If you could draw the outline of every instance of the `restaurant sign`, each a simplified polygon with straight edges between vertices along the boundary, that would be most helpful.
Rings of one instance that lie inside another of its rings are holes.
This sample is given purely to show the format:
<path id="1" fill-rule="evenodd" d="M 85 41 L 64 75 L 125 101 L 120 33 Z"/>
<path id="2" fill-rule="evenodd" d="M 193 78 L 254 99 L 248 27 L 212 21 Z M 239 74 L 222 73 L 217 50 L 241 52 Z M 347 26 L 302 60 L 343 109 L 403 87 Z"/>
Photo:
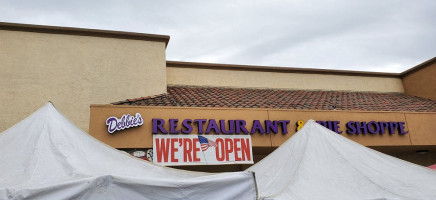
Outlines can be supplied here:
<path id="1" fill-rule="evenodd" d="M 136 113 L 135 116 L 131 116 L 130 114 L 126 114 L 119 118 L 113 116 L 108 118 L 106 121 L 106 125 L 108 126 L 108 131 L 111 135 L 112 134 L 116 131 L 120 131 L 126 129 L 143 125 L 144 121 L 140 113 Z"/>
<path id="2" fill-rule="evenodd" d="M 251 136 L 249 135 L 184 135 L 169 135 L 153 134 L 153 162 L 157 164 L 168 166 L 183 165 L 209 165 L 232 164 L 253 164 L 253 158 Z"/>

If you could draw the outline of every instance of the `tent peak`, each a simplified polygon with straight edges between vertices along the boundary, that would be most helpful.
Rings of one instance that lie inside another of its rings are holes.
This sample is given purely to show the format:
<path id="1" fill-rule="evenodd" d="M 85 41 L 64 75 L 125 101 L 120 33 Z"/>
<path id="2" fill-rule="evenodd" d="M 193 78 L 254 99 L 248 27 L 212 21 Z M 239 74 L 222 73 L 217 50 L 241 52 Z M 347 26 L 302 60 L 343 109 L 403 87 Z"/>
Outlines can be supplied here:
<path id="1" fill-rule="evenodd" d="M 47 106 L 55 108 L 54 104 L 52 103 L 54 102 L 49 101 L 44 105 Z"/>
<path id="2" fill-rule="evenodd" d="M 37 110 L 42 110 L 44 112 L 49 112 L 49 111 L 53 112 L 53 111 L 60 114 L 59 112 L 54 105 L 53 102 L 49 101 L 46 104 L 39 109 Z"/>

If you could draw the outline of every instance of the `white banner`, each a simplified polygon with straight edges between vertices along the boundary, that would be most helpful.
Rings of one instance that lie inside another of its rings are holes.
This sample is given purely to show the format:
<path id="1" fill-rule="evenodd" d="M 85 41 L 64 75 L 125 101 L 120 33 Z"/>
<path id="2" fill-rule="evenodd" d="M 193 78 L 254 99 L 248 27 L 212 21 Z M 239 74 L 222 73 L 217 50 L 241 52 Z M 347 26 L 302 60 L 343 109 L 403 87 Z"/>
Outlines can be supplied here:
<path id="1" fill-rule="evenodd" d="M 153 137 L 153 162 L 158 164 L 167 166 L 182 165 L 208 165 L 231 164 L 253 164 L 251 135 L 193 135 L 161 135 L 155 134 Z"/>

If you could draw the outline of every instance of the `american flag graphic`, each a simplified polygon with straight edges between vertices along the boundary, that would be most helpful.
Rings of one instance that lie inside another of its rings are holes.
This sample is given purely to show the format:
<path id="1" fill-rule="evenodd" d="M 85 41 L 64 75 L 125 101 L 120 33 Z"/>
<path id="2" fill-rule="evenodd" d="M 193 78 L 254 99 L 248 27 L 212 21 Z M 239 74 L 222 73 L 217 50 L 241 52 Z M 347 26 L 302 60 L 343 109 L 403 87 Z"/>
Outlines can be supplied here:
<path id="1" fill-rule="evenodd" d="M 198 136 L 198 137 L 202 151 L 206 151 L 209 147 L 215 147 L 217 146 L 215 142 L 214 141 L 202 136 Z"/>

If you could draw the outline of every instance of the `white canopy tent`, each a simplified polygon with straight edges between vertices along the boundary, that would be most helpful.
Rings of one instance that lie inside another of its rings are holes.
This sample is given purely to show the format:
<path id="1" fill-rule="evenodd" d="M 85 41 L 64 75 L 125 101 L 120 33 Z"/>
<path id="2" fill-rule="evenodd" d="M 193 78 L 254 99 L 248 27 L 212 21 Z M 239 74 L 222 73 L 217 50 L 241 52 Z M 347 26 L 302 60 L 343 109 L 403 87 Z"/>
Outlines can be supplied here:
<path id="1" fill-rule="evenodd" d="M 427 200 L 436 199 L 436 172 L 425 167 L 420 166 L 392 157 L 365 147 L 331 131 L 310 119 L 303 128 L 271 154 L 246 170 L 255 172 L 257 181 L 260 199 L 267 199 L 330 200 L 371 199 L 423 199 Z"/>
<path id="2" fill-rule="evenodd" d="M 35 199 L 39 200 L 56 199 L 102 199 L 106 200 L 117 199 L 244 199 L 256 199 L 257 195 L 255 179 L 252 172 L 241 172 L 214 174 L 184 171 L 159 166 L 133 157 L 110 147 L 100 142 L 79 129 L 59 113 L 49 102 L 43 107 L 18 124 L 0 134 L 0 199 Z"/>

